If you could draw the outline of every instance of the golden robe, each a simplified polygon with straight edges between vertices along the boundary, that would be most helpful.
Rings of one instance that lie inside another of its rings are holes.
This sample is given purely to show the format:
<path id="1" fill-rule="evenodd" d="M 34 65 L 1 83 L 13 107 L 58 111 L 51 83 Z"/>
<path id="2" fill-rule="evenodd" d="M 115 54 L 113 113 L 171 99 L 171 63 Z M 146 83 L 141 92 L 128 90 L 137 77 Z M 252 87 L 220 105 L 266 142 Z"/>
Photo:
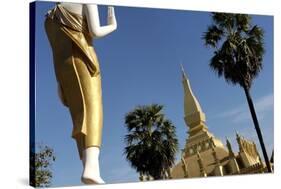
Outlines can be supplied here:
<path id="1" fill-rule="evenodd" d="M 87 23 L 86 18 L 81 15 L 76 14 L 69 11 L 59 4 L 57 4 L 55 8 L 49 11 L 46 16 L 45 24 L 45 28 L 53 53 L 53 59 L 56 77 L 58 84 L 58 89 L 60 98 L 63 104 L 69 108 L 71 114 L 73 125 L 72 137 L 76 140 L 80 158 L 82 159 L 82 153 L 85 148 L 92 146 L 100 147 L 101 143 L 102 127 L 103 123 L 102 102 L 101 79 L 99 64 L 95 51 L 92 45 L 92 37 L 90 36 Z"/>

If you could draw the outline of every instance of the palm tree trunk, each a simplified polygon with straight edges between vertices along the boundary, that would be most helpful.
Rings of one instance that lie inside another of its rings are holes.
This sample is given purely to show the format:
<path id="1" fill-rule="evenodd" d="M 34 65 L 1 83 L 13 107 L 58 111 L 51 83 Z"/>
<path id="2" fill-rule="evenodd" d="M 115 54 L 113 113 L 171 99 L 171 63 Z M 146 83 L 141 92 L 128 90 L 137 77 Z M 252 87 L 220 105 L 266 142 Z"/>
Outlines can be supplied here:
<path id="1" fill-rule="evenodd" d="M 268 157 L 264 143 L 262 135 L 258 121 L 255 110 L 254 105 L 252 99 L 250 95 L 249 89 L 245 86 L 243 86 L 243 88 L 247 98 L 247 100 L 251 114 L 254 124 L 258 137 L 261 146 L 262 152 L 264 157 L 268 172 L 272 172 Z"/>

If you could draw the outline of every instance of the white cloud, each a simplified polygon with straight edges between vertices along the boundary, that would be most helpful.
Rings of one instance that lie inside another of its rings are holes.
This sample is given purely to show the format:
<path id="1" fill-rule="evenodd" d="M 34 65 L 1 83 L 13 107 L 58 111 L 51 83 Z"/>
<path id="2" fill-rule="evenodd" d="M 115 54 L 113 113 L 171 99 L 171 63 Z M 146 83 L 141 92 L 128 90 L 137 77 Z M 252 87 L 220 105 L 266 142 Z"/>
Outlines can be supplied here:
<path id="1" fill-rule="evenodd" d="M 231 118 L 230 120 L 237 123 L 238 122 L 244 121 L 250 119 L 251 119 L 250 111 L 248 106 L 249 105 L 245 103 L 226 111 L 222 113 L 220 113 L 213 117 L 220 118 Z M 274 94 L 270 93 L 256 100 L 254 100 L 254 104 L 257 115 L 259 120 L 263 119 L 266 113 L 269 111 L 273 110 L 273 95 Z"/>
<path id="2" fill-rule="evenodd" d="M 263 156 L 261 152 L 260 145 L 252 120 L 247 102 L 243 103 L 245 104 L 240 104 L 212 117 L 221 120 L 227 120 L 232 122 L 233 129 L 223 133 L 219 137 L 224 138 L 222 137 L 227 136 L 232 145 L 234 151 L 237 152 L 239 151 L 236 139 L 235 132 L 236 131 L 242 136 L 248 140 L 254 141 L 257 147 L 262 158 Z M 266 119 L 265 118 L 273 113 L 273 108 L 274 104 L 273 93 L 268 94 L 256 99 L 253 99 L 254 104 L 258 119 L 261 124 Z M 273 138 L 273 125 L 267 125 L 268 122 L 264 122 L 262 130 L 263 136 L 264 141 L 266 145 L 267 151 L 269 158 L 271 155 L 273 147 L 274 149 Z"/>

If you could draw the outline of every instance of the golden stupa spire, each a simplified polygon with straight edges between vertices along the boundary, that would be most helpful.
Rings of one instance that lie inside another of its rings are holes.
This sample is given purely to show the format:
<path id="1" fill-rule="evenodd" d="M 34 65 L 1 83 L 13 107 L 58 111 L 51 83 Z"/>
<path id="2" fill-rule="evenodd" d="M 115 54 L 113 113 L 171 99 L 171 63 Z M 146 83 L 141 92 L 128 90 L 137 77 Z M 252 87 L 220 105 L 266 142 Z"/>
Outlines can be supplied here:
<path id="1" fill-rule="evenodd" d="M 189 115 L 195 112 L 202 112 L 203 114 L 201 107 L 193 93 L 193 92 L 191 88 L 189 80 L 185 72 L 182 63 L 181 65 L 182 75 L 182 79 L 184 90 L 184 110 L 185 115 Z"/>
<path id="2" fill-rule="evenodd" d="M 182 63 L 181 65 L 182 76 L 182 80 L 184 91 L 184 109 L 185 121 L 188 127 L 189 127 L 189 131 L 190 135 L 194 134 L 203 129 L 206 128 L 205 123 L 205 115 L 201 108 L 201 107 L 197 99 L 193 93 L 189 80 L 185 72 Z"/>

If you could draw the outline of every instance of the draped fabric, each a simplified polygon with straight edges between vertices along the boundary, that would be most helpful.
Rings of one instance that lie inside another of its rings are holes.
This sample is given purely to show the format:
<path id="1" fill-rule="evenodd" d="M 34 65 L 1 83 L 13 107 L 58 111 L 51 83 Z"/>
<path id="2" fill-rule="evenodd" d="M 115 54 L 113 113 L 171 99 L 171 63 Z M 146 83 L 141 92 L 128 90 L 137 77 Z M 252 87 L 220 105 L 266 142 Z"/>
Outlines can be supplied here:
<path id="1" fill-rule="evenodd" d="M 45 23 L 45 28 L 52 50 L 55 73 L 58 84 L 59 97 L 64 105 L 69 108 L 73 124 L 72 138 L 76 139 L 80 157 L 82 160 L 82 154 L 84 149 L 91 146 L 100 147 L 101 143 L 102 128 L 103 122 L 101 80 L 98 58 L 92 45 L 92 39 L 89 34 L 88 27 L 86 20 L 83 16 L 72 13 L 59 4 L 57 4 L 55 8 L 49 11 L 46 16 Z"/>
<path id="2" fill-rule="evenodd" d="M 79 47 L 89 60 L 86 64 L 92 76 L 95 76 L 100 73 L 97 57 L 94 51 L 90 50 L 86 47 L 91 46 L 92 39 L 89 32 L 87 22 L 85 18 L 81 15 L 76 14 L 69 11 L 64 8 L 59 4 L 57 4 L 55 8 L 49 11 L 46 16 L 50 18 L 54 21 L 60 24 L 61 24 L 61 28 L 65 34 L 69 36 L 76 44 Z"/>

